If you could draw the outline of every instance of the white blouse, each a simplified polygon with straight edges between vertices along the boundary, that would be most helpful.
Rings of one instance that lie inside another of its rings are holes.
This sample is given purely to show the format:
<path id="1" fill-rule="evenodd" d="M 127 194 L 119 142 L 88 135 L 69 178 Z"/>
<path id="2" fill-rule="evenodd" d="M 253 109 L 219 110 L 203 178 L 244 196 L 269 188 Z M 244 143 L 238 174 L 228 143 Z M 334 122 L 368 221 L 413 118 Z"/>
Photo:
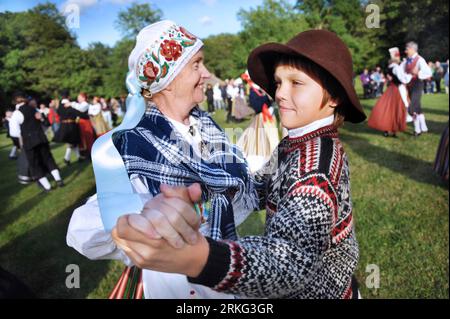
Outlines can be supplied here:
<path id="1" fill-rule="evenodd" d="M 88 112 L 89 115 L 94 116 L 98 115 L 101 111 L 101 107 L 100 103 L 96 103 L 96 104 L 89 105 Z"/>
<path id="2" fill-rule="evenodd" d="M 88 111 L 90 107 L 90 104 L 85 101 L 80 103 L 76 102 L 71 102 L 71 107 L 83 113 Z"/>
<path id="3" fill-rule="evenodd" d="M 430 67 L 428 65 L 423 57 L 419 56 L 417 63 L 416 67 L 417 66 L 419 71 L 418 73 L 418 77 L 420 80 L 424 80 L 429 78 L 432 77 L 432 71 Z M 407 62 L 406 58 L 400 65 L 400 66 L 404 71 Z M 416 53 L 410 58 L 414 59 L 418 54 Z"/>

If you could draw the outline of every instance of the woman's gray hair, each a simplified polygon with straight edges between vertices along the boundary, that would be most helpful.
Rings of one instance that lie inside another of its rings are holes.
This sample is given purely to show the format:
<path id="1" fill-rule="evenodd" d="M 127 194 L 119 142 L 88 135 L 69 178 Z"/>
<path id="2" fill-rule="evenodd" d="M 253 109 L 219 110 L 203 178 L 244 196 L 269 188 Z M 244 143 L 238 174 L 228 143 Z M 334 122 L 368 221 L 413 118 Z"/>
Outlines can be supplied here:
<path id="1" fill-rule="evenodd" d="M 407 43 L 406 46 L 408 48 L 412 48 L 416 51 L 418 51 L 418 44 L 416 42 L 412 41 L 411 41 Z"/>

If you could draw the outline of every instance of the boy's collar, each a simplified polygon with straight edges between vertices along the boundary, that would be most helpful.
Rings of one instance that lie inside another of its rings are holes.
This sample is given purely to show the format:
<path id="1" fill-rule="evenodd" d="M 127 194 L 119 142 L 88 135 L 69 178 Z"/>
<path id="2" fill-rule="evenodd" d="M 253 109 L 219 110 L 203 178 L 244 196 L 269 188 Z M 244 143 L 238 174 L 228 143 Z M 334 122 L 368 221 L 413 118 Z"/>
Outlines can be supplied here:
<path id="1" fill-rule="evenodd" d="M 330 115 L 330 116 L 313 122 L 301 127 L 289 130 L 288 132 L 289 138 L 295 138 L 303 136 L 318 129 L 332 124 L 334 120 L 334 115 Z"/>

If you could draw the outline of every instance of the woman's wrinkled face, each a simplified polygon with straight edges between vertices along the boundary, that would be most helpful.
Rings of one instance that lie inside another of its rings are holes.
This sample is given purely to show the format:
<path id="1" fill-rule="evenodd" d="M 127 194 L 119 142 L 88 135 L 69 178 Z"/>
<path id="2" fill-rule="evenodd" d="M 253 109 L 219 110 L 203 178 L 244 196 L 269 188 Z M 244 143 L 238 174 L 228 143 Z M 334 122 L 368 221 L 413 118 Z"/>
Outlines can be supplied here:
<path id="1" fill-rule="evenodd" d="M 335 104 L 331 101 L 327 102 L 324 106 L 322 106 L 324 94 L 322 86 L 307 74 L 299 69 L 283 65 L 276 67 L 274 76 L 276 85 L 276 91 L 275 98 L 279 108 L 282 125 L 288 129 L 292 129 L 302 127 L 320 119 L 324 118 L 333 114 L 335 110 L 329 106 Z"/>
<path id="2" fill-rule="evenodd" d="M 203 50 L 201 50 L 195 54 L 173 81 L 170 86 L 174 93 L 175 98 L 179 99 L 192 106 L 196 105 L 203 101 L 204 97 L 204 81 L 211 76 L 204 64 L 204 57 Z"/>

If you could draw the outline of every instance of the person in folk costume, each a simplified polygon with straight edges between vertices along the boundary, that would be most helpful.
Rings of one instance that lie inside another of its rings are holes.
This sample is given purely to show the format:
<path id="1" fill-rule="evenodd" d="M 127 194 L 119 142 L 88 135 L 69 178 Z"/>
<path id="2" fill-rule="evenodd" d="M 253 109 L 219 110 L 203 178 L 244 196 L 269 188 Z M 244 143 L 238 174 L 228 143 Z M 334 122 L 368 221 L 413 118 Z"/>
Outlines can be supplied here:
<path id="1" fill-rule="evenodd" d="M 48 172 L 51 174 L 59 187 L 64 186 L 59 170 L 51 153 L 48 140 L 41 126 L 43 119 L 42 115 L 38 110 L 36 100 L 32 98 L 28 104 L 25 100 L 23 95 L 19 93 L 16 98 L 16 101 L 20 103 L 15 120 L 20 126 L 21 138 L 21 142 L 28 161 L 31 174 L 37 182 L 38 186 L 48 192 L 52 189 L 49 181 L 46 176 Z"/>
<path id="2" fill-rule="evenodd" d="M 42 127 L 44 131 L 48 138 L 51 138 L 52 136 L 51 129 L 51 125 L 48 119 L 49 111 L 49 110 L 45 104 L 40 102 L 38 111 L 41 113 L 43 119 L 42 122 Z"/>
<path id="3" fill-rule="evenodd" d="M 66 151 L 64 157 L 64 162 L 69 166 L 71 162 L 71 158 L 72 150 L 75 154 L 75 158 L 79 163 L 83 160 L 80 156 L 79 149 L 79 145 L 81 141 L 80 136 L 80 131 L 78 123 L 80 118 L 87 118 L 87 115 L 77 110 L 71 106 L 71 103 L 68 98 L 64 98 L 61 100 L 61 104 L 58 109 L 58 113 L 60 120 L 61 125 L 54 138 L 54 142 L 67 144 Z"/>
<path id="4" fill-rule="evenodd" d="M 424 80 L 428 79 L 432 77 L 432 72 L 425 59 L 418 54 L 418 44 L 412 41 L 406 44 L 405 52 L 408 58 L 402 62 L 400 66 L 407 74 L 410 80 L 407 82 L 407 86 L 410 99 L 410 104 L 408 108 L 409 114 L 413 117 L 414 131 L 414 136 L 418 136 L 422 133 L 428 132 L 428 130 L 421 105 L 421 99 L 423 92 L 424 84 Z"/>
<path id="5" fill-rule="evenodd" d="M 92 125 L 89 118 L 88 112 L 90 104 L 87 101 L 87 94 L 83 92 L 80 92 L 77 98 L 77 102 L 72 102 L 71 107 L 75 109 L 84 114 L 84 118 L 79 118 L 78 124 L 80 133 L 80 137 L 81 143 L 79 144 L 80 158 L 90 158 L 91 149 L 95 139 L 95 133 Z"/>
<path id="6" fill-rule="evenodd" d="M 391 70 L 393 74 L 399 81 L 397 86 L 404 105 L 407 111 L 406 114 L 406 123 L 413 122 L 413 118 L 408 112 L 410 101 L 408 93 L 407 84 L 410 80 L 410 76 L 406 73 L 404 69 L 399 66 L 400 60 L 401 58 L 399 49 L 397 47 L 389 49 L 391 56 L 392 63 L 389 65 L 389 69 Z"/>
<path id="7" fill-rule="evenodd" d="M 227 91 L 228 79 L 227 79 L 222 83 L 220 84 L 219 88 L 221 92 L 222 104 L 223 108 L 227 111 L 228 111 L 228 96 Z"/>
<path id="8" fill-rule="evenodd" d="M 400 82 L 398 86 L 397 86 L 404 105 L 406 109 L 406 123 L 410 123 L 413 122 L 413 118 L 408 112 L 410 101 L 408 94 L 408 90 L 406 84 L 402 82 L 397 75 L 396 75 Z M 404 70 L 400 68 L 394 67 L 396 68 L 392 68 L 392 71 L 396 70 L 396 73 L 403 73 L 404 75 Z"/>
<path id="9" fill-rule="evenodd" d="M 213 90 L 214 109 L 219 110 L 219 109 L 223 109 L 223 101 L 220 88 L 219 86 L 220 84 L 219 82 L 214 85 Z"/>
<path id="10" fill-rule="evenodd" d="M 203 42 L 184 28 L 169 20 L 164 20 L 143 28 L 137 36 L 135 46 L 129 57 L 127 112 L 120 126 L 95 141 L 92 153 L 92 159 L 97 186 L 97 196 L 90 198 L 88 202 L 74 211 L 68 228 L 67 244 L 91 259 L 119 259 L 130 266 L 130 259 L 113 242 L 110 231 L 116 223 L 118 216 L 135 210 L 142 213 L 137 218 L 146 216 L 154 221 L 163 223 L 169 228 L 160 231 L 161 236 L 171 232 L 172 227 L 190 229 L 183 238 L 193 243 L 199 235 L 187 226 L 193 220 L 187 220 L 182 224 L 173 225 L 158 213 L 157 202 L 164 206 L 160 192 L 165 190 L 163 184 L 188 186 L 199 182 L 200 188 L 195 189 L 202 199 L 198 206 L 200 231 L 207 236 L 218 239 L 237 239 L 236 226 L 241 223 L 256 206 L 256 189 L 250 178 L 244 156 L 236 146 L 229 142 L 226 135 L 208 114 L 197 106 L 204 98 L 204 86 L 210 74 L 204 65 Z M 127 268 L 109 298 L 124 298 L 124 289 L 129 278 L 142 279 L 141 283 L 133 282 L 133 294 L 125 296 L 155 298 L 235 298 L 226 294 L 218 293 L 209 288 L 188 283 L 187 276 L 144 270 L 141 278 L 135 268 Z M 110 164 L 122 161 L 125 165 L 120 168 L 126 181 L 117 181 L 117 170 L 110 169 Z M 180 236 L 167 239 L 175 248 L 185 244 Z M 141 203 L 131 208 L 136 203 L 128 198 L 132 195 L 139 196 Z M 127 182 L 130 188 L 131 195 L 122 195 L 125 191 L 121 189 Z M 117 199 L 118 195 L 125 196 L 123 203 L 110 204 Z M 106 158 L 102 152 L 111 141 L 111 147 Z M 111 155 L 115 148 L 117 158 Z M 129 123 L 131 128 L 121 129 Z M 114 188 L 104 192 L 104 187 Z M 175 205 L 173 209 L 181 209 Z"/>
<path id="11" fill-rule="evenodd" d="M 271 103 L 270 99 L 266 93 L 256 84 L 251 80 L 247 72 L 246 72 L 240 76 L 247 84 L 249 88 L 249 101 L 250 107 L 254 110 L 255 115 L 247 128 L 240 137 L 237 144 L 243 151 L 249 164 L 249 169 L 253 172 L 255 172 L 263 166 L 269 159 L 279 142 L 278 128 L 276 118 L 272 113 L 269 107 Z"/>
<path id="12" fill-rule="evenodd" d="M 406 117 L 407 113 L 403 98 L 398 87 L 403 84 L 398 78 L 406 76 L 400 73 L 404 70 L 398 65 L 400 61 L 399 55 L 397 58 L 390 60 L 387 74 L 389 82 L 386 90 L 376 103 L 372 110 L 371 114 L 368 120 L 368 126 L 377 130 L 382 131 L 385 137 L 391 136 L 393 137 L 397 137 L 396 133 L 406 131 Z"/>
<path id="13" fill-rule="evenodd" d="M 261 206 L 266 206 L 267 216 L 265 234 L 260 236 L 248 236 L 233 240 L 222 241 L 202 236 L 196 244 L 175 249 L 165 242 L 150 235 L 148 231 L 151 221 L 147 219 L 136 220 L 133 214 L 120 217 L 113 235 L 114 242 L 124 250 L 134 264 L 147 269 L 166 271 L 187 275 L 189 282 L 210 287 L 219 292 L 234 294 L 238 297 L 263 298 L 343 299 L 358 298 L 359 294 L 354 274 L 358 265 L 359 250 L 354 231 L 348 160 L 338 135 L 338 129 L 344 120 L 356 123 L 364 121 L 366 117 L 359 101 L 352 82 L 352 59 L 348 46 L 333 33 L 325 30 L 310 30 L 298 34 L 286 44 L 268 43 L 253 50 L 248 59 L 248 68 L 251 78 L 275 99 L 280 108 L 280 117 L 283 125 L 289 129 L 289 136 L 281 141 L 273 157 L 263 169 L 255 174 L 255 180 L 263 181 L 266 187 L 263 193 L 258 193 Z M 171 206 L 160 207 L 159 212 L 173 221 L 196 217 L 192 207 L 196 197 L 191 187 L 165 190 L 163 201 L 168 205 L 177 203 L 181 197 L 186 206 L 182 211 L 174 211 Z M 151 229 L 157 232 L 165 227 L 157 225 Z"/>
<path id="14" fill-rule="evenodd" d="M 121 95 L 119 100 L 118 101 L 120 108 L 120 112 L 122 115 L 120 116 L 123 116 L 126 112 L 126 97 L 123 95 Z"/>
<path id="15" fill-rule="evenodd" d="M 112 121 L 112 127 L 113 127 L 117 126 L 117 122 L 118 118 L 123 116 L 123 114 L 122 114 L 118 100 L 115 98 L 109 98 L 107 102 L 110 106 Z"/>
<path id="16" fill-rule="evenodd" d="M 92 102 L 92 103 L 89 107 L 88 113 L 90 117 L 90 120 L 97 136 L 98 137 L 100 137 L 111 129 L 106 122 L 103 116 L 102 107 L 101 102 L 99 97 L 95 96 L 94 95 Z"/>
<path id="17" fill-rule="evenodd" d="M 233 79 L 226 79 L 225 81 L 226 101 L 226 108 L 227 112 L 226 123 L 230 123 L 230 122 L 234 121 L 234 119 L 232 115 L 233 107 L 233 98 L 235 95 L 235 90 L 234 83 Z"/>
<path id="18" fill-rule="evenodd" d="M 243 83 L 238 83 L 240 84 L 236 87 L 236 94 L 234 98 L 235 104 L 234 102 L 233 114 L 234 118 L 238 121 L 242 121 L 249 116 L 255 114 L 254 110 L 250 107 L 249 107 L 247 103 L 244 84 Z M 242 82 L 242 79 L 238 79 L 241 81 L 239 82 Z"/>
<path id="19" fill-rule="evenodd" d="M 106 99 L 102 97 L 101 99 L 100 97 L 100 104 L 102 108 L 102 115 L 107 125 L 108 129 L 109 130 L 111 130 L 113 128 L 113 124 L 111 108 L 109 104 L 107 103 Z"/>
<path id="20" fill-rule="evenodd" d="M 205 91 L 205 94 L 207 102 L 207 107 L 208 111 L 210 114 L 214 114 L 215 109 L 214 108 L 214 93 L 212 85 L 209 82 Z"/>
<path id="21" fill-rule="evenodd" d="M 23 145 L 22 140 L 20 123 L 22 115 L 18 109 L 26 103 L 26 99 L 22 97 L 22 93 L 16 93 L 14 99 L 15 108 L 10 117 L 8 123 L 9 134 L 16 148 L 15 151 L 20 150 L 20 152 L 17 158 L 17 174 L 18 182 L 25 185 L 31 183 L 33 180 L 26 155 L 23 149 Z"/>
<path id="22" fill-rule="evenodd" d="M 371 80 L 368 68 L 364 68 L 363 72 L 360 75 L 360 80 L 363 87 L 364 97 L 366 99 L 370 98 L 371 96 Z"/>
<path id="23" fill-rule="evenodd" d="M 54 99 L 52 99 L 49 104 L 49 110 L 48 119 L 51 125 L 53 133 L 54 136 L 59 129 L 60 125 L 60 120 L 57 111 L 59 104 L 58 100 Z"/>
<path id="24" fill-rule="evenodd" d="M 20 133 L 11 135 L 11 131 L 10 122 L 12 115 L 14 111 L 12 110 L 7 110 L 5 113 L 4 126 L 6 130 L 7 134 L 7 135 L 11 140 L 13 144 L 9 154 L 9 159 L 14 160 L 18 158 L 17 153 L 20 149 L 20 145 L 19 138 L 13 136 L 20 136 Z"/>

